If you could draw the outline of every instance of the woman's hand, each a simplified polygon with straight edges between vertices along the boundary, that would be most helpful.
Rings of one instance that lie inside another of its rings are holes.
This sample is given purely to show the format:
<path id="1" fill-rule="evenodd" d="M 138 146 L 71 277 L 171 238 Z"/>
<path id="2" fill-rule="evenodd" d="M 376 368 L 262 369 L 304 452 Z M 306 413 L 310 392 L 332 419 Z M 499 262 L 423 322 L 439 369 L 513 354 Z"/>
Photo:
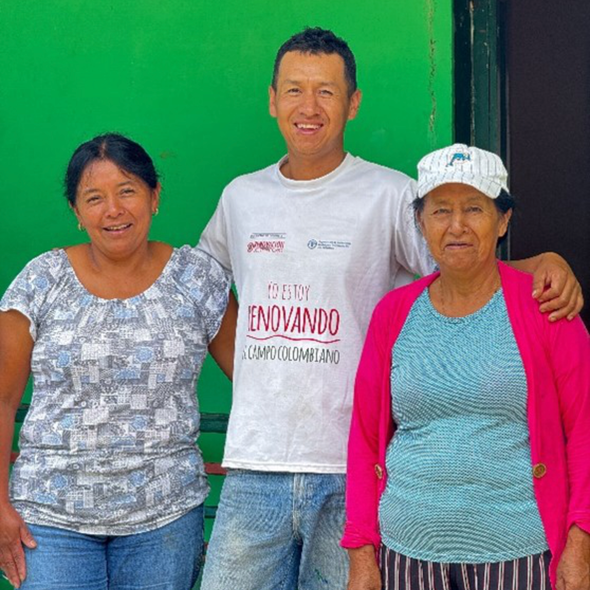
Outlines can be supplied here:
<path id="1" fill-rule="evenodd" d="M 23 544 L 33 550 L 37 545 L 34 539 L 23 520 L 10 503 L 0 505 L 0 567 L 9 581 L 14 587 L 19 588 L 26 575 L 26 565 Z"/>
<path id="2" fill-rule="evenodd" d="M 566 545 L 559 562 L 557 570 L 556 590 L 590 590 L 590 535 L 575 525 L 570 528 Z"/>
<path id="3" fill-rule="evenodd" d="M 347 590 L 381 590 L 382 588 L 380 571 L 376 559 L 374 546 L 367 545 L 362 547 L 348 550 L 350 559 L 349 580 Z"/>

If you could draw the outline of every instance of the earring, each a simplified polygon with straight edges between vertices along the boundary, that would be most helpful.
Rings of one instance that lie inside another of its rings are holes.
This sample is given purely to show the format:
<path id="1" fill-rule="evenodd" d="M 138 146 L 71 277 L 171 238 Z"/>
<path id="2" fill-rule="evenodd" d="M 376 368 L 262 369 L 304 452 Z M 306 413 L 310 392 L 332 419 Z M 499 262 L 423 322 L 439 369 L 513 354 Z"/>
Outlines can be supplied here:
<path id="1" fill-rule="evenodd" d="M 158 215 L 159 213 L 159 208 L 156 208 L 156 209 L 152 214 L 154 217 Z"/>
<path id="2" fill-rule="evenodd" d="M 85 227 L 79 222 L 78 221 L 78 226 L 77 226 L 79 231 L 81 232 L 85 231 Z"/>

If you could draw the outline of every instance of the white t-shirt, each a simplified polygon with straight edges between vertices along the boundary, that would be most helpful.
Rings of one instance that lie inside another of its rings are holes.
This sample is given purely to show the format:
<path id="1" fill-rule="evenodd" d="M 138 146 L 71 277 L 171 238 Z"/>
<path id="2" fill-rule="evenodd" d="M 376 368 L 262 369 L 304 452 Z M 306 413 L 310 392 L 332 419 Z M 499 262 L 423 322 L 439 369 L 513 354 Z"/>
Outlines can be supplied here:
<path id="1" fill-rule="evenodd" d="M 232 404 L 223 463 L 226 467 L 268 471 L 344 473 L 355 374 L 370 316 L 378 300 L 394 286 L 400 267 L 406 283 L 409 273 L 429 274 L 435 267 L 415 226 L 411 203 L 415 196 L 415 182 L 402 173 L 347 155 L 339 167 L 324 177 L 308 181 L 295 181 L 282 176 L 279 163 L 254 173 L 239 177 L 226 187 L 216 211 L 201 237 L 199 246 L 233 272 L 240 305 L 237 330 Z"/>

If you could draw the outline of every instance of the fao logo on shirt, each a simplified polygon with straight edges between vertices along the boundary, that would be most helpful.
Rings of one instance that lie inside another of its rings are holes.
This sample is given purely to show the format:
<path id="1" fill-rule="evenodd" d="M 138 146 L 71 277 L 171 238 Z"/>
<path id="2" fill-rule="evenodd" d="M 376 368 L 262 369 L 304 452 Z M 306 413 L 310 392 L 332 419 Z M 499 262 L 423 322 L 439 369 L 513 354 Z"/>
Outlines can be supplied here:
<path id="1" fill-rule="evenodd" d="M 351 242 L 342 240 L 325 240 L 311 239 L 307 242 L 307 246 L 310 250 L 327 251 L 334 251 L 342 249 L 347 249 L 351 247 Z"/>

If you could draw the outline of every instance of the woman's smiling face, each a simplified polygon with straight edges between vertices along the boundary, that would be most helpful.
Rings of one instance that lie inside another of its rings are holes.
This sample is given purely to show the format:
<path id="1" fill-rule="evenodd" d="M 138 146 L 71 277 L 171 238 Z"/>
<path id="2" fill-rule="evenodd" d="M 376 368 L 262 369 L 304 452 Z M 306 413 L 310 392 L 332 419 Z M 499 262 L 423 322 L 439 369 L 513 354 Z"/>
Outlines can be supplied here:
<path id="1" fill-rule="evenodd" d="M 449 183 L 437 187 L 424 197 L 424 207 L 417 215 L 419 225 L 429 247 L 431 254 L 442 270 L 464 271 L 469 272 L 495 265 L 497 240 L 506 233 L 512 211 L 503 214 L 495 205 L 493 200 L 469 185 L 457 183 Z"/>
<path id="2" fill-rule="evenodd" d="M 107 257 L 120 259 L 130 255 L 147 242 L 152 216 L 158 207 L 160 188 L 152 189 L 140 178 L 120 168 L 110 160 L 99 160 L 91 163 L 83 172 L 77 190 L 74 211 L 80 223 L 87 231 L 92 245 Z"/>

